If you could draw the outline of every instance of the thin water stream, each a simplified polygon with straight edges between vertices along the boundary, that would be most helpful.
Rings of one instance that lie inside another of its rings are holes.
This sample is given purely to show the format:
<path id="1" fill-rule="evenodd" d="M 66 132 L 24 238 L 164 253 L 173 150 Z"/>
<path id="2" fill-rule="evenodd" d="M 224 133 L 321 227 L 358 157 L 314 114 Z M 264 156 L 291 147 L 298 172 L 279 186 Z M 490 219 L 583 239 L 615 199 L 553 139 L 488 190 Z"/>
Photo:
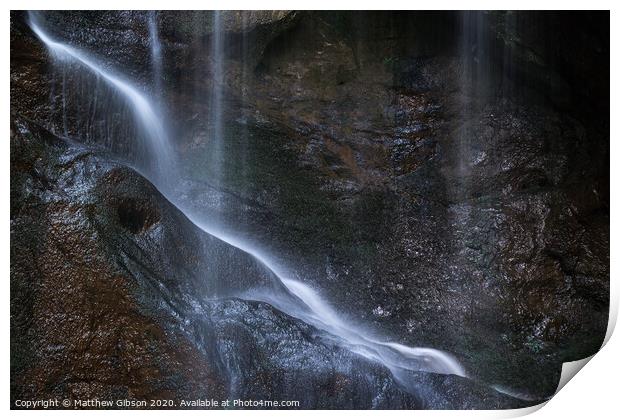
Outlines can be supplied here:
<path id="1" fill-rule="evenodd" d="M 387 367 L 399 381 L 406 382 L 407 373 L 420 371 L 467 376 L 465 370 L 455 358 L 447 353 L 433 348 L 410 347 L 397 343 L 384 341 L 367 334 L 362 327 L 352 325 L 336 312 L 319 293 L 298 279 L 291 279 L 259 250 L 247 244 L 243 239 L 224 232 L 221 227 L 204 221 L 199 215 L 189 213 L 175 192 L 163 180 L 168 179 L 176 173 L 174 166 L 177 161 L 165 130 L 162 116 L 157 113 L 159 107 L 153 104 L 146 94 L 119 75 L 104 67 L 87 53 L 50 37 L 43 28 L 42 22 L 36 15 L 30 14 L 30 25 L 33 31 L 48 48 L 56 60 L 72 60 L 82 65 L 85 71 L 92 72 L 107 82 L 109 86 L 123 95 L 133 112 L 140 129 L 144 131 L 153 160 L 157 162 L 155 173 L 145 172 L 149 178 L 172 203 L 185 213 L 190 220 L 207 233 L 251 255 L 276 275 L 290 295 L 279 294 L 257 290 L 248 291 L 242 298 L 260 300 L 270 304 L 284 312 L 330 334 L 344 348 Z M 213 97 L 212 124 L 214 128 L 212 141 L 223 142 L 222 132 L 223 128 L 221 107 L 222 103 L 221 80 L 214 80 L 215 90 Z M 221 15 L 216 11 L 214 18 L 213 52 L 219 56 L 213 57 L 214 77 L 221 79 L 223 72 Z M 162 51 L 158 40 L 152 39 L 153 52 Z M 156 29 L 150 32 L 152 37 L 157 35 Z M 153 57 L 153 62 L 159 61 L 162 57 Z"/>

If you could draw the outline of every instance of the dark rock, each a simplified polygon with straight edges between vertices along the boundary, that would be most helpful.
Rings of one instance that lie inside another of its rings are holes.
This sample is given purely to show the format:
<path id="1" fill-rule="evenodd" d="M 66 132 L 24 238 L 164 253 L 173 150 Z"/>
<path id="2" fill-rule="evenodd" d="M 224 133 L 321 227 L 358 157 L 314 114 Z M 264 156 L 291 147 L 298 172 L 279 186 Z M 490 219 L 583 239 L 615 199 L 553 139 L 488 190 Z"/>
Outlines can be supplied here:
<path id="1" fill-rule="evenodd" d="M 472 377 L 537 401 L 554 393 L 562 362 L 592 355 L 602 343 L 607 323 L 609 299 L 609 138 L 608 15 L 604 13 L 489 13 L 466 15 L 429 12 L 305 12 L 260 19 L 246 32 L 231 23 L 225 34 L 224 125 L 222 172 L 216 178 L 205 161 L 213 155 L 208 133 L 211 91 L 209 14 L 201 14 L 204 25 L 193 24 L 191 14 L 159 14 L 165 46 L 165 91 L 176 148 L 184 162 L 178 189 L 185 206 L 242 234 L 289 271 L 320 289 L 341 312 L 400 343 L 435 347 L 455 354 Z M 37 343 L 34 326 L 53 308 L 65 306 L 60 297 L 32 317 L 33 292 L 22 272 L 39 282 L 44 268 L 58 274 L 99 247 L 104 250 L 140 308 L 163 308 L 190 317 L 194 301 L 183 301 L 196 290 L 206 296 L 229 289 L 229 284 L 198 280 L 203 272 L 215 279 L 235 278 L 240 290 L 257 284 L 273 286 L 273 278 L 250 257 L 201 234 L 163 200 L 150 184 L 119 164 L 104 163 L 79 147 L 53 146 L 59 141 L 43 133 L 25 149 L 12 145 L 12 219 L 25 242 L 12 247 L 12 301 L 18 349 Z M 222 358 L 210 372 L 227 363 L 236 373 L 241 396 L 249 383 L 266 396 L 271 383 L 279 384 L 278 392 L 290 392 L 292 361 L 299 349 L 313 369 L 295 371 L 322 396 L 302 395 L 307 406 L 350 405 L 330 391 L 341 388 L 345 395 L 360 395 L 355 404 L 370 407 L 370 395 L 380 395 L 381 407 L 498 407 L 515 403 L 459 378 L 420 374 L 420 390 L 411 398 L 395 387 L 387 373 L 326 344 L 328 338 L 261 304 L 229 300 L 199 307 L 201 312 L 225 314 L 240 340 L 225 336 L 220 328 L 204 328 L 204 341 L 195 330 L 188 340 L 205 351 L 205 363 L 218 360 L 218 350 L 201 343 L 211 342 L 252 356 Z M 11 20 L 11 109 L 63 136 L 106 147 L 124 158 L 142 153 L 126 105 L 79 68 L 56 68 L 16 11 Z M 150 80 L 146 26 L 139 12 L 54 14 L 56 33 L 118 64 L 145 88 Z M 70 252 L 54 267 L 34 256 L 57 244 L 66 229 L 79 235 L 65 245 Z M 287 336 L 288 327 L 306 338 L 270 356 L 262 350 Z M 205 251 L 211 260 L 235 260 L 225 273 L 197 260 Z M 27 350 L 14 353 L 18 373 L 36 365 Z M 230 376 L 210 373 L 214 389 L 230 389 Z M 110 100 L 92 113 L 94 95 L 81 95 L 79 91 L 99 92 Z M 292 323 L 271 337 L 256 317 L 272 325 Z M 330 377 L 321 365 L 328 356 L 339 362 Z M 118 47 L 116 53 L 93 46 L 103 39 Z M 31 372 L 17 387 L 44 382 Z M 369 373 L 373 384 L 365 392 L 358 372 Z M 60 95 L 63 71 L 77 77 L 64 84 L 67 94 Z M 50 169 L 56 156 L 70 169 Z M 72 272 L 76 278 L 89 265 L 81 262 Z M 201 379 L 191 379 L 183 382 L 197 390 Z M 481 23 L 483 31 L 473 35 L 470 25 Z M 242 377 L 242 365 L 257 376 Z M 388 392 L 378 392 L 378 383 L 388 383 Z M 225 326 L 227 320 L 215 317 L 213 325 Z M 48 226 L 63 226 L 54 237 Z M 100 181 L 84 186 L 86 176 Z M 157 318 L 153 328 L 169 325 Z"/>
<path id="2" fill-rule="evenodd" d="M 59 139 L 34 124 L 14 116 L 11 139 L 12 190 L 11 235 L 12 398 L 153 399 L 189 400 L 193 399 L 298 400 L 301 408 L 448 408 L 514 405 L 520 403 L 469 382 L 439 380 L 437 375 L 419 375 L 419 387 L 413 394 L 402 389 L 385 368 L 339 347 L 332 337 L 265 304 L 232 299 L 213 300 L 214 295 L 233 293 L 239 286 L 230 283 L 248 279 L 243 287 L 254 287 L 262 281 L 277 281 L 246 254 L 198 230 L 137 173 L 82 147 Z"/>

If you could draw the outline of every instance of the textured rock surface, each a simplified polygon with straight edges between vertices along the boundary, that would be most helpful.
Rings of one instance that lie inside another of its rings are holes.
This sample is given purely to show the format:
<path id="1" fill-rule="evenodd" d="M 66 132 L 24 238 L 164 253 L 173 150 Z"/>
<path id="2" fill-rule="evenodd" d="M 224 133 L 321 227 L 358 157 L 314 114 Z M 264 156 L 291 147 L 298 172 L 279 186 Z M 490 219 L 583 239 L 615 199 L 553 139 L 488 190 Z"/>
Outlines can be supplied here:
<path id="1" fill-rule="evenodd" d="M 480 64 L 468 73 L 460 51 L 458 19 L 440 14 L 402 16 L 365 14 L 337 16 L 328 13 L 303 16 L 293 29 L 272 42 L 258 67 L 250 75 L 232 58 L 227 64 L 228 111 L 225 176 L 216 188 L 206 188 L 196 180 L 214 178 L 202 163 L 209 154 L 207 118 L 186 120 L 192 130 L 181 137 L 181 148 L 190 164 L 187 199 L 204 211 L 214 195 L 228 204 L 214 208 L 234 228 L 244 231 L 299 275 L 310 279 L 344 311 L 409 344 L 434 346 L 454 352 L 478 377 L 532 396 L 550 395 L 555 390 L 562 361 L 584 357 L 599 348 L 607 324 L 609 248 L 608 128 L 606 91 L 594 87 L 587 97 L 580 92 L 600 66 L 568 68 L 566 54 L 549 52 L 526 32 L 522 34 L 548 61 L 523 62 L 525 45 L 514 47 L 519 76 L 502 73 L 504 54 L 511 54 L 503 33 L 487 41 L 495 55 L 475 57 Z M 591 63 L 605 63 L 605 30 L 588 31 L 587 40 L 597 46 L 591 53 Z M 576 17 L 539 15 L 528 19 L 546 21 L 551 29 L 569 25 Z M 527 16 L 519 18 L 522 30 L 529 29 Z M 565 98 L 558 98 L 557 82 Z"/>
<path id="2" fill-rule="evenodd" d="M 12 398 L 138 399 L 172 399 L 176 402 L 195 399 L 298 400 L 302 408 L 351 408 L 498 407 L 519 402 L 463 379 L 440 379 L 440 375 L 419 374 L 420 389 L 413 393 L 402 391 L 386 369 L 337 346 L 328 335 L 278 311 L 266 304 L 232 299 L 212 300 L 219 281 L 233 282 L 269 276 L 244 253 L 198 230 L 137 173 L 91 151 L 57 138 L 32 123 L 15 116 L 11 136 L 12 203 L 11 214 L 11 308 Z"/>
<path id="3" fill-rule="evenodd" d="M 155 196 L 153 187 L 130 170 L 97 158 L 91 152 L 72 146 L 17 118 L 11 132 L 11 386 L 12 398 L 37 399 L 69 397 L 90 398 L 99 394 L 101 399 L 132 398 L 144 399 L 191 395 L 197 398 L 205 394 L 224 396 L 225 384 L 204 352 L 200 352 L 179 327 L 178 318 L 188 305 L 182 298 L 182 288 L 194 286 L 202 289 L 196 279 L 180 270 L 171 276 L 171 271 L 190 260 L 193 251 L 186 245 L 199 240 L 196 232 L 188 229 L 189 222 L 172 213 L 171 206 Z M 184 255 L 172 253 L 167 259 L 159 260 L 157 254 L 175 244 Z"/>
<path id="4" fill-rule="evenodd" d="M 283 13 L 245 18 L 225 14 L 224 136 L 223 173 L 215 177 L 207 163 L 213 152 L 208 136 L 211 91 L 210 16 L 170 14 L 158 15 L 164 47 L 165 99 L 183 171 L 178 187 L 187 205 L 208 218 L 216 218 L 262 248 L 292 274 L 317 287 L 341 312 L 398 342 L 439 348 L 455 354 L 472 377 L 532 398 L 548 397 L 555 390 L 562 361 L 586 357 L 598 349 L 606 332 L 609 292 L 609 30 L 607 14 L 485 13 L 486 37 L 475 39 L 460 27 L 473 18 L 449 13 Z M 193 257 L 201 240 L 162 242 L 161 226 L 195 233 L 194 227 L 163 203 L 153 188 L 130 171 L 109 162 L 99 169 L 87 152 L 55 152 L 68 162 L 68 170 L 38 168 L 53 147 L 37 151 L 38 140 L 18 152 L 22 139 L 12 146 L 12 171 L 24 174 L 12 180 L 12 219 L 24 240 L 12 248 L 12 308 L 41 305 L 36 319 L 49 326 L 51 308 L 64 308 L 60 294 L 42 293 L 56 304 L 38 303 L 26 285 L 46 278 L 37 273 L 45 267 L 54 290 L 65 268 L 83 280 L 92 260 L 114 273 L 129 298 L 109 300 L 128 311 L 162 297 L 174 301 L 186 292 L 172 280 Z M 225 316 L 205 330 L 217 335 L 230 328 L 249 340 L 231 342 L 228 336 L 210 337 L 217 345 L 255 354 L 257 358 L 219 360 L 235 372 L 248 368 L 256 375 L 238 378 L 240 396 L 248 383 L 261 387 L 268 383 L 288 384 L 300 375 L 323 394 L 305 397 L 308 405 L 339 406 L 346 403 L 332 389 L 361 397 L 354 403 L 367 407 L 373 394 L 382 406 L 485 407 L 514 404 L 458 378 L 422 375 L 419 395 L 404 397 L 385 373 L 321 342 L 303 341 L 309 368 L 292 373 L 293 359 L 271 357 L 257 344 L 282 340 L 260 327 L 291 321 L 305 338 L 317 333 L 260 304 L 229 300 L 200 310 Z M 61 135 L 110 149 L 117 155 L 139 154 L 127 109 L 115 98 L 93 113 L 96 95 L 81 95 L 83 91 L 108 93 L 95 78 L 70 65 L 58 68 L 28 29 L 23 14 L 11 14 L 11 109 Z M 81 13 L 49 16 L 56 35 L 83 47 L 114 68 L 118 66 L 147 90 L 150 78 L 148 33 L 144 13 Z M 212 354 L 191 351 L 198 333 L 190 333 L 186 350 L 165 348 L 168 338 L 188 332 L 151 315 L 124 321 L 158 328 L 164 359 L 144 363 L 159 366 L 164 379 L 178 367 L 183 384 L 218 394 L 233 383 L 212 365 L 199 377 L 185 366 L 213 361 Z M 12 323 L 26 333 L 15 335 L 18 346 L 51 346 L 18 353 L 14 370 L 28 373 L 18 392 L 44 389 L 43 370 L 30 371 L 39 352 L 60 351 L 44 340 L 36 341 L 31 312 L 20 313 Z M 69 180 L 77 170 L 106 181 L 92 191 L 110 198 L 100 212 Z M 62 264 L 39 256 L 65 252 L 39 238 L 61 238 L 77 228 L 78 233 Z M 324 384 L 319 373 L 327 356 L 344 362 L 346 381 L 335 374 Z M 203 266 L 191 266 L 183 285 L 207 294 L 215 292 L 196 280 Z M 173 385 L 141 384 L 139 391 L 126 384 L 123 392 L 176 392 Z M 373 377 L 369 391 L 360 390 L 356 375 L 363 370 Z M 58 360 L 54 384 L 70 383 Z M 108 247 L 100 264 L 90 249 Z M 269 275 L 252 266 L 258 280 L 268 281 Z M 64 227 L 56 237 L 47 231 L 48 225 Z M 377 391 L 380 381 L 388 382 L 388 391 Z M 94 47 L 103 39 L 115 48 Z M 74 304 L 89 320 L 86 305 Z M 586 59 L 575 62 L 575 50 Z M 137 374 L 124 373 L 127 383 Z"/>

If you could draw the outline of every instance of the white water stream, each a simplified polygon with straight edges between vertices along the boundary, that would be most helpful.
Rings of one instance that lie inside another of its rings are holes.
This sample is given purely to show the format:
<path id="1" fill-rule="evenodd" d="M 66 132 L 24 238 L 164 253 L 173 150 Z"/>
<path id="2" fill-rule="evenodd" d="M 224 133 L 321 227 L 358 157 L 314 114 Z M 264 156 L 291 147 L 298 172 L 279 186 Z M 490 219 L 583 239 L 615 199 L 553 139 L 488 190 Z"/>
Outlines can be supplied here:
<path id="1" fill-rule="evenodd" d="M 203 230 L 225 242 L 250 254 L 273 272 L 291 294 L 301 300 L 305 305 L 295 304 L 296 300 L 270 293 L 253 292 L 245 297 L 264 301 L 286 313 L 330 334 L 343 347 L 387 367 L 397 379 L 402 379 L 407 372 L 422 371 L 456 375 L 467 377 L 464 369 L 455 358 L 446 352 L 430 348 L 412 347 L 371 337 L 360 328 L 347 322 L 321 297 L 319 293 L 301 281 L 288 278 L 257 249 L 248 245 L 242 239 L 223 233 L 219 227 L 206 225 L 200 218 L 186 212 L 187 217 Z M 155 166 L 159 172 L 151 179 L 171 202 L 184 211 L 174 192 L 160 181 L 175 172 L 171 166 L 176 160 L 164 128 L 163 117 L 157 114 L 158 107 L 151 104 L 146 95 L 129 82 L 104 67 L 96 60 L 78 49 L 51 38 L 45 31 L 35 16 L 31 15 L 30 24 L 33 31 L 49 49 L 55 59 L 72 60 L 83 65 L 85 70 L 93 72 L 124 96 L 134 112 L 138 125 L 144 130 L 153 158 L 159 163 Z M 221 136 L 215 142 L 222 142 L 221 92 L 213 94 L 215 101 L 213 114 L 214 136 Z M 215 54 L 222 54 L 222 46 L 221 34 L 215 34 L 214 47 Z M 216 68 L 214 73 L 221 75 L 222 56 L 213 58 Z M 221 32 L 219 12 L 215 19 L 216 29 Z M 152 30 L 151 36 L 157 32 Z"/>

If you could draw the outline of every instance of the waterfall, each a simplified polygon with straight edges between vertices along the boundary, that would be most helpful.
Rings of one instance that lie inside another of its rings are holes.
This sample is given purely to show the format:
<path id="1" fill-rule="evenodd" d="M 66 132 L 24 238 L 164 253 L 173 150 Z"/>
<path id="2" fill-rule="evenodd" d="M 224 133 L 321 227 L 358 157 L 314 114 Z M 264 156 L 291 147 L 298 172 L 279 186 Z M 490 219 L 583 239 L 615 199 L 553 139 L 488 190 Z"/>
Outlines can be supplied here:
<path id="1" fill-rule="evenodd" d="M 336 337 L 341 346 L 353 352 L 388 368 L 401 383 L 411 389 L 415 387 L 415 383 L 409 383 L 407 373 L 421 371 L 444 374 L 450 374 L 467 377 L 465 370 L 455 358 L 446 352 L 430 348 L 410 347 L 396 343 L 383 341 L 373 337 L 361 328 L 346 321 L 314 290 L 300 281 L 288 278 L 287 273 L 262 252 L 240 238 L 223 231 L 212 224 L 205 223 L 201 217 L 179 207 L 192 222 L 206 232 L 254 257 L 278 278 L 290 295 L 275 294 L 271 291 L 259 290 L 252 290 L 240 295 L 241 298 L 265 302 L 284 312 Z"/>
<path id="2" fill-rule="evenodd" d="M 471 183 L 472 167 L 478 158 L 475 154 L 472 141 L 473 134 L 472 119 L 475 113 L 474 109 L 485 103 L 489 96 L 492 76 L 489 50 L 491 45 L 488 37 L 486 16 L 484 11 L 463 11 L 461 15 L 461 27 L 459 51 L 461 66 L 460 79 L 461 97 L 460 116 L 461 126 L 458 131 L 457 138 L 458 161 L 457 172 L 460 182 L 460 187 L 456 197 L 466 201 L 471 193 Z"/>
<path id="3" fill-rule="evenodd" d="M 163 69 L 161 44 L 159 39 L 157 23 L 157 12 L 153 11 L 149 12 L 148 20 L 149 34 L 151 50 L 151 61 L 153 74 L 154 96 L 161 100 L 163 92 L 162 89 L 162 73 Z"/>
<path id="4" fill-rule="evenodd" d="M 249 101 L 248 94 L 251 87 L 249 73 L 250 62 L 249 57 L 249 41 L 248 37 L 249 17 L 251 12 L 246 11 L 241 14 L 241 25 L 242 31 L 241 54 L 242 65 L 241 68 L 241 84 L 242 88 L 241 92 L 242 114 L 238 120 L 242 123 L 242 129 L 238 136 L 241 141 L 237 146 L 239 159 L 241 163 L 241 173 L 238 175 L 246 184 L 249 180 L 248 169 L 248 144 L 250 136 L 248 125 L 248 111 Z M 247 213 L 243 213 L 240 221 L 240 225 L 247 228 L 249 224 Z"/>
<path id="5" fill-rule="evenodd" d="M 222 232 L 211 221 L 208 225 L 200 218 L 184 209 L 173 189 L 162 188 L 156 177 L 155 183 L 170 202 L 177 206 L 195 224 L 207 233 L 249 254 L 275 274 L 289 294 L 254 290 L 241 297 L 259 299 L 333 336 L 338 344 L 368 359 L 383 365 L 391 371 L 397 379 L 406 384 L 406 373 L 420 371 L 466 376 L 465 371 L 454 357 L 440 350 L 406 346 L 373 338 L 366 334 L 363 330 L 347 322 L 314 290 L 298 280 L 290 279 L 259 250 L 250 246 L 240 238 Z M 105 69 L 86 54 L 77 49 L 50 38 L 32 17 L 30 23 L 32 29 L 53 54 L 81 63 L 84 68 L 96 74 L 120 92 L 130 105 L 149 140 L 148 145 L 154 158 L 158 160 L 159 177 L 169 177 L 175 170 L 161 164 L 177 162 L 171 158 L 172 152 L 162 124 L 163 116 L 157 114 L 157 108 L 135 87 L 127 81 Z M 223 129 L 222 115 L 223 41 L 220 12 L 215 12 L 213 23 L 213 81 L 215 90 L 212 100 L 213 141 L 220 146 L 217 150 L 220 154 Z M 222 156 L 218 156 L 217 163 L 221 162 Z"/>
<path id="6" fill-rule="evenodd" d="M 224 53 L 223 42 L 223 32 L 221 15 L 221 11 L 214 11 L 213 16 L 211 42 L 211 78 L 212 88 L 210 106 L 210 136 L 209 141 L 212 145 L 212 153 L 210 161 L 212 175 L 214 184 L 220 186 L 223 182 L 223 158 L 224 138 L 223 115 L 222 109 L 223 103 L 223 86 L 224 80 L 223 57 Z"/>
<path id="7" fill-rule="evenodd" d="M 127 101 L 134 113 L 135 118 L 144 134 L 145 139 L 149 142 L 147 146 L 154 164 L 154 170 L 148 167 L 144 168 L 151 176 L 157 178 L 160 184 L 164 184 L 168 178 L 162 175 L 172 173 L 174 156 L 160 116 L 156 113 L 148 98 L 129 82 L 105 68 L 93 58 L 78 49 L 53 39 L 43 30 L 34 14 L 30 13 L 29 23 L 32 30 L 47 47 L 55 58 L 61 60 L 72 60 L 80 64 L 108 83 L 112 87 L 118 91 Z"/>
<path id="8" fill-rule="evenodd" d="M 396 343 L 382 341 L 369 336 L 358 328 L 345 321 L 313 289 L 298 281 L 290 279 L 281 279 L 289 291 L 301 300 L 307 306 L 308 310 L 301 306 L 287 307 L 288 301 L 283 301 L 267 296 L 262 296 L 262 300 L 267 301 L 277 308 L 296 317 L 317 328 L 328 332 L 341 339 L 341 345 L 358 354 L 382 364 L 388 368 L 396 377 L 406 384 L 406 371 L 423 371 L 447 374 L 453 374 L 466 377 L 465 372 L 456 359 L 444 352 L 429 348 L 409 347 Z"/>

